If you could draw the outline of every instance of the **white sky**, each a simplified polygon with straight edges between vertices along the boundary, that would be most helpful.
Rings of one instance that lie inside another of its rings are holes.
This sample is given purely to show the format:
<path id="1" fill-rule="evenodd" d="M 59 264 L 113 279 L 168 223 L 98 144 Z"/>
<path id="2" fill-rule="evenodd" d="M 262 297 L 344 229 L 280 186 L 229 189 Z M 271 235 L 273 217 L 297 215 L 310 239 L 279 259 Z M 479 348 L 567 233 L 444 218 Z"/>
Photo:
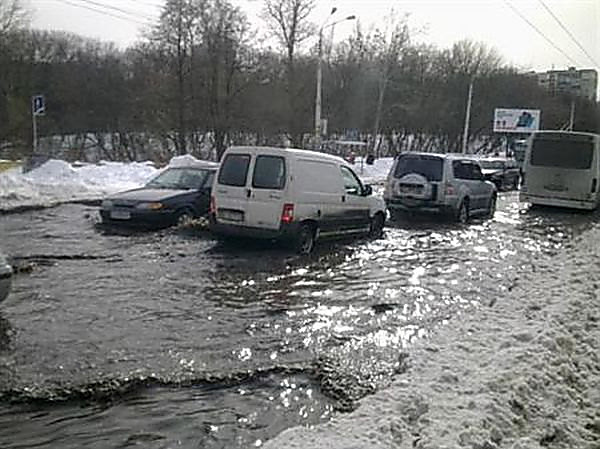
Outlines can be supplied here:
<path id="1" fill-rule="evenodd" d="M 424 30 L 415 35 L 414 40 L 434 44 L 441 48 L 449 47 L 457 40 L 467 38 L 484 42 L 497 49 L 506 61 L 522 68 L 536 70 L 561 69 L 571 66 L 600 69 L 600 0 L 337 0 L 319 0 L 312 20 L 318 24 L 325 19 L 333 6 L 339 7 L 334 17 L 342 18 L 349 15 L 356 15 L 364 27 L 383 24 L 391 9 L 399 13 L 410 13 L 410 23 L 415 30 Z M 32 26 L 36 28 L 68 31 L 106 41 L 112 41 L 123 47 L 134 43 L 144 28 L 143 23 L 148 23 L 157 17 L 163 1 L 159 0 L 24 0 L 33 12 Z M 232 0 L 246 12 L 255 25 L 264 31 L 264 25 L 256 15 L 264 3 L 260 0 Z M 563 55 L 535 31 L 531 26 L 509 7 L 509 2 L 568 56 Z M 593 61 L 579 48 L 544 7 L 546 4 L 593 59 Z M 352 30 L 353 23 L 339 23 L 335 29 L 336 40 L 342 38 Z"/>

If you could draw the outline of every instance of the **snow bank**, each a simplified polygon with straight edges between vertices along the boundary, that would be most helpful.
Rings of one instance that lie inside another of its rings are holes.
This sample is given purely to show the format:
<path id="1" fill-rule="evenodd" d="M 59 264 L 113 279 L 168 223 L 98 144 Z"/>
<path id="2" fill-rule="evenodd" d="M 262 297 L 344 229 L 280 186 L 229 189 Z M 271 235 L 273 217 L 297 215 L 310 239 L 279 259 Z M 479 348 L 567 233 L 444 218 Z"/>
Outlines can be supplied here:
<path id="1" fill-rule="evenodd" d="M 538 262 L 535 272 L 520 275 L 510 293 L 484 306 L 474 314 L 453 321 L 430 339 L 422 341 L 409 350 L 409 370 L 396 378 L 390 387 L 364 399 L 356 411 L 314 428 L 292 428 L 266 443 L 263 448 L 342 449 L 418 448 L 423 449 L 459 448 L 484 449 L 598 448 L 600 440 L 600 303 L 597 287 L 600 282 L 600 247 L 588 243 L 600 240 L 600 229 L 595 228 L 580 236 L 571 247 L 548 262 Z"/>
<path id="2" fill-rule="evenodd" d="M 362 162 L 361 158 L 357 158 L 354 164 L 354 170 L 366 183 L 373 184 L 383 184 L 387 177 L 393 163 L 393 157 L 386 157 L 384 158 L 376 159 L 372 166 Z"/>
<path id="3" fill-rule="evenodd" d="M 148 162 L 139 163 L 103 162 L 96 164 L 72 164 L 59 160 L 52 159 L 28 173 L 22 173 L 21 168 L 11 168 L 0 172 L 0 212 L 25 207 L 44 207 L 71 201 L 94 200 L 119 191 L 140 187 L 160 171 Z M 380 184 L 385 180 L 393 159 L 384 158 L 375 161 L 373 165 L 364 164 L 361 171 L 360 158 L 354 166 L 356 171 L 367 183 Z M 196 165 L 202 165 L 206 161 L 200 161 L 189 154 L 172 158 L 168 166 L 173 167 Z"/>
<path id="4" fill-rule="evenodd" d="M 12 168 L 0 173 L 0 210 L 8 210 L 21 207 L 50 206 L 58 203 L 79 200 L 89 200 L 101 198 L 107 194 L 141 186 L 158 171 L 149 163 L 130 163 L 104 162 L 97 164 L 79 164 L 75 166 L 60 160 L 50 160 L 39 167 L 27 173 L 22 173 L 21 168 Z"/>

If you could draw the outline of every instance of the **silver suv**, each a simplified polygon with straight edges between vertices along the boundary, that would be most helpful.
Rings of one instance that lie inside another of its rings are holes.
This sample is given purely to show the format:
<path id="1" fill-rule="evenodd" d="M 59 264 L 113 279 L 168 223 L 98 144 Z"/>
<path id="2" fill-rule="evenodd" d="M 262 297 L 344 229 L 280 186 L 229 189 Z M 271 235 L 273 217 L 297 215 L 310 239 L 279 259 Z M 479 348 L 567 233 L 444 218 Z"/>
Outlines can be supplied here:
<path id="1" fill-rule="evenodd" d="M 497 189 L 493 183 L 485 180 L 480 166 L 477 161 L 464 155 L 421 153 L 403 153 L 396 158 L 388 176 L 384 193 L 384 199 L 393 220 L 399 218 L 402 212 L 429 212 L 449 215 L 458 222 L 465 223 L 471 216 L 480 215 L 493 216 L 496 207 Z"/>

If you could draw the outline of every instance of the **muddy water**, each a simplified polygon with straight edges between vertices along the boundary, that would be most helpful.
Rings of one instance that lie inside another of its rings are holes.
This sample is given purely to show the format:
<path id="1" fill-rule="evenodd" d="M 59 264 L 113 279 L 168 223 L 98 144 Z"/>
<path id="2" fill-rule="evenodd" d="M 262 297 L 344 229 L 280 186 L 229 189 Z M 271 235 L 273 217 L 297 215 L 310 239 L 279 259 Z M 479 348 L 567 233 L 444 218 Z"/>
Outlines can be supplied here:
<path id="1" fill-rule="evenodd" d="M 538 269 L 574 237 L 594 224 L 597 215 L 521 208 L 514 193 L 502 195 L 494 220 L 474 221 L 466 227 L 420 219 L 393 224 L 380 241 L 363 240 L 322 245 L 310 258 L 297 257 L 270 245 L 222 245 L 203 232 L 185 229 L 140 233 L 115 232 L 97 227 L 95 208 L 68 204 L 55 209 L 0 216 L 0 243 L 19 271 L 11 297 L 0 308 L 0 440 L 6 448 L 106 448 L 139 446 L 147 448 L 216 448 L 255 447 L 290 426 L 316 424 L 353 408 L 361 397 L 383 387 L 410 362 L 410 344 L 480 307 L 492 307 L 506 292 Z"/>

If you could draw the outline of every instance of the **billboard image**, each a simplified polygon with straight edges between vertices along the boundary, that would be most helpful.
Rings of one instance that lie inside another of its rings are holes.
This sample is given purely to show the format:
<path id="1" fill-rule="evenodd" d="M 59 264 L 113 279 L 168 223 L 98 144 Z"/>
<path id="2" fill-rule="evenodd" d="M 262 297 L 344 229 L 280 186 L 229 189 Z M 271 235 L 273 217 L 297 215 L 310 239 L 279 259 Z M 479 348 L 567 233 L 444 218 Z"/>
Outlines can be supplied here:
<path id="1" fill-rule="evenodd" d="M 517 133 L 530 133 L 539 129 L 540 121 L 540 110 L 526 109 L 508 109 L 496 108 L 494 112 L 494 123 L 493 128 L 494 132 L 499 132 L 508 133 L 512 132 Z"/>

